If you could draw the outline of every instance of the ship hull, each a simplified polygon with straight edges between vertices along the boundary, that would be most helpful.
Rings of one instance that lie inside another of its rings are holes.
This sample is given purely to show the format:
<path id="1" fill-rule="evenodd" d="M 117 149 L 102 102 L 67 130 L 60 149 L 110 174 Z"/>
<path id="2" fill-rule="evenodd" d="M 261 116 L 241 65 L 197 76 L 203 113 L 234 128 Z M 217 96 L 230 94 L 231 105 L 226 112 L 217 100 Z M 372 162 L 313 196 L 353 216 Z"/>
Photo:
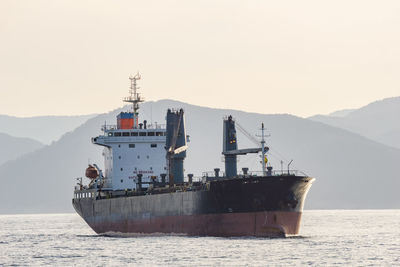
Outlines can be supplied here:
<path id="1" fill-rule="evenodd" d="M 272 178 L 261 177 L 254 179 L 236 179 L 211 182 L 208 188 L 198 191 L 179 192 L 105 199 L 83 198 L 73 200 L 73 206 L 78 213 L 97 234 L 152 234 L 157 233 L 180 234 L 195 236 L 219 236 L 223 237 L 236 236 L 253 236 L 262 237 L 296 235 L 299 233 L 301 217 L 305 198 L 313 179 L 308 177 L 287 176 Z"/>

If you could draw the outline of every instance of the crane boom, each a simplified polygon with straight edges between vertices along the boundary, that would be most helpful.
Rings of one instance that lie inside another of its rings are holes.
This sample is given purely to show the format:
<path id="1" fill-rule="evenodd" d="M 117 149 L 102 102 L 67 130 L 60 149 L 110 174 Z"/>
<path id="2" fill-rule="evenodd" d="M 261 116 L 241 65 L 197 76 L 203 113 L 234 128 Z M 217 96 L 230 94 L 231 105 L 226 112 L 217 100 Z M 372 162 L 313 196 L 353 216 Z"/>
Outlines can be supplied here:
<path id="1" fill-rule="evenodd" d="M 256 145 L 259 146 L 261 146 L 261 142 L 257 140 L 254 136 L 249 133 L 236 121 L 237 128 L 251 141 Z"/>

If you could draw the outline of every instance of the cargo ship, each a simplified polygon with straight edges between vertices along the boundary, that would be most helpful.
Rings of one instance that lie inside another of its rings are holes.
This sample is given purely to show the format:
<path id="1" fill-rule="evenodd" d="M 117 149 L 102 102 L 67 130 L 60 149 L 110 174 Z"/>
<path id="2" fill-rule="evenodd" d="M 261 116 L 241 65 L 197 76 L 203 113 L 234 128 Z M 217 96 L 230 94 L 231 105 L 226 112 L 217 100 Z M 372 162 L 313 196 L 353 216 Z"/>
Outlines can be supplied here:
<path id="1" fill-rule="evenodd" d="M 89 165 L 85 174 L 90 182 L 85 186 L 81 177 L 75 188 L 72 203 L 75 210 L 96 233 L 105 235 L 148 234 L 175 234 L 195 236 L 213 236 L 224 237 L 245 236 L 268 237 L 298 235 L 305 199 L 314 179 L 294 170 L 276 171 L 268 163 L 269 148 L 266 146 L 263 123 L 261 128 L 262 134 L 257 147 L 252 148 L 238 149 L 235 119 L 229 115 L 223 119 L 222 150 L 225 166 L 224 173 L 218 167 L 211 172 L 206 172 L 200 177 L 195 177 L 191 174 L 184 175 L 184 162 L 189 141 L 186 134 L 184 113 L 183 109 L 167 109 L 166 114 L 166 125 L 153 125 L 139 119 L 139 104 L 144 100 L 138 91 L 137 82 L 141 75 L 130 76 L 130 95 L 123 100 L 131 104 L 132 110 L 118 114 L 117 125 L 102 125 L 103 134 L 92 139 L 92 143 L 103 147 L 104 169 L 100 169 L 96 164 Z M 260 155 L 260 171 L 253 172 L 244 167 L 239 173 L 237 167 L 237 156 L 252 153 Z"/>

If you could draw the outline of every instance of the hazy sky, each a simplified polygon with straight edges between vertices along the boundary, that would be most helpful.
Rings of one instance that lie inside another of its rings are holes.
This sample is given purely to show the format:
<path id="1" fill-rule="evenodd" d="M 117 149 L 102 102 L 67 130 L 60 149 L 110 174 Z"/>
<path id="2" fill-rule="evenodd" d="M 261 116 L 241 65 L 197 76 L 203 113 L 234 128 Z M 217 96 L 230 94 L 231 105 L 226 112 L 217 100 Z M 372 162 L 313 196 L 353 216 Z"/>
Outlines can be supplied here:
<path id="1" fill-rule="evenodd" d="M 229 0 L 173 1 L 113 1 L 31 0 L 27 1 L 1 0 L 0 5 L 0 113 L 20 116 L 85 114 L 109 111 L 122 105 L 121 98 L 127 95 L 130 74 L 140 70 L 142 74 L 141 91 L 147 100 L 174 99 L 204 106 L 239 109 L 263 113 L 288 113 L 303 116 L 329 112 L 344 108 L 359 107 L 375 100 L 400 95 L 400 1 L 368 1 L 364 0 L 306 1 Z"/>

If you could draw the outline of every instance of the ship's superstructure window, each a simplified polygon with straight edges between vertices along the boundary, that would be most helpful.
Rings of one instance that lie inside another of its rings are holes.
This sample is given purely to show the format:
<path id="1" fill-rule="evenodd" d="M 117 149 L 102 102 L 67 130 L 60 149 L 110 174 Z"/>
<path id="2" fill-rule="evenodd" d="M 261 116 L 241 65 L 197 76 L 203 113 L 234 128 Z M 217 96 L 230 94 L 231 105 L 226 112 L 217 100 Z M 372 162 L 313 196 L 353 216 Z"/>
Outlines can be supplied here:
<path id="1" fill-rule="evenodd" d="M 123 171 L 123 168 L 120 168 L 121 171 Z"/>
<path id="2" fill-rule="evenodd" d="M 139 136 L 146 136 L 146 132 L 141 132 L 140 131 Z"/>
<path id="3" fill-rule="evenodd" d="M 109 131 L 108 136 L 112 137 L 110 136 L 113 136 L 113 134 L 114 133 L 110 132 Z"/>
<path id="4" fill-rule="evenodd" d="M 155 132 L 148 132 L 148 136 L 155 136 Z"/>
<path id="5" fill-rule="evenodd" d="M 157 144 L 151 144 L 152 149 L 153 148 L 156 148 L 157 146 Z"/>
<path id="6" fill-rule="evenodd" d="M 121 159 L 121 156 L 117 157 L 120 159 Z"/>
<path id="7" fill-rule="evenodd" d="M 138 132 L 131 132 L 131 136 L 138 136 Z"/>
<path id="8" fill-rule="evenodd" d="M 163 132 L 156 132 L 156 136 L 163 136 Z"/>
<path id="9" fill-rule="evenodd" d="M 129 144 L 129 148 L 135 148 L 135 144 Z"/>
<path id="10" fill-rule="evenodd" d="M 131 134 L 128 132 L 123 132 L 122 135 L 125 136 L 129 136 Z"/>
<path id="11" fill-rule="evenodd" d="M 121 133 L 120 132 L 116 132 L 115 131 L 114 136 L 121 136 Z"/>

